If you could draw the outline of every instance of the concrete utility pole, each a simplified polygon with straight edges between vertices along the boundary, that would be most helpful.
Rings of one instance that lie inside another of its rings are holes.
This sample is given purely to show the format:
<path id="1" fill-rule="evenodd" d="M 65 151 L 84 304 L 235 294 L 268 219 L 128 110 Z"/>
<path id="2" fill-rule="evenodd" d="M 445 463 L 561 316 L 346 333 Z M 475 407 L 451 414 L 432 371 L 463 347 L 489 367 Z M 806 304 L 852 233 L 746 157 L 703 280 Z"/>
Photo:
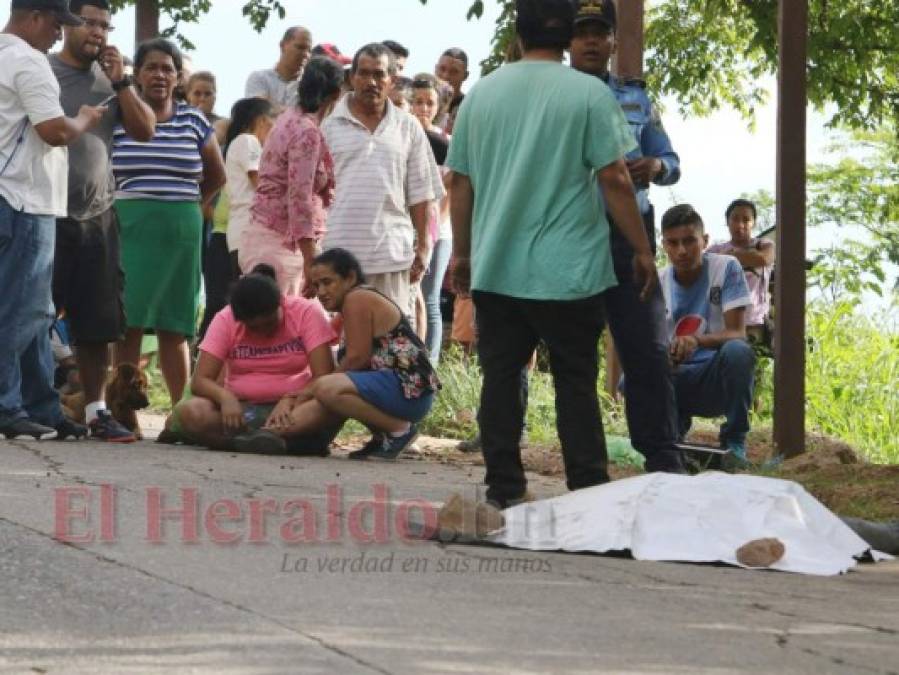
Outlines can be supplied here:
<path id="1" fill-rule="evenodd" d="M 805 268 L 806 226 L 806 145 L 808 0 L 779 0 L 778 23 L 779 55 L 778 87 L 776 196 L 777 200 L 777 260 L 775 302 L 776 325 L 775 338 L 774 411 L 774 442 L 779 453 L 789 458 L 805 452 L 805 344 L 806 272 Z"/>
<path id="2" fill-rule="evenodd" d="M 135 7 L 135 45 L 156 37 L 159 35 L 159 16 L 160 16 L 158 0 L 136 0 Z"/>

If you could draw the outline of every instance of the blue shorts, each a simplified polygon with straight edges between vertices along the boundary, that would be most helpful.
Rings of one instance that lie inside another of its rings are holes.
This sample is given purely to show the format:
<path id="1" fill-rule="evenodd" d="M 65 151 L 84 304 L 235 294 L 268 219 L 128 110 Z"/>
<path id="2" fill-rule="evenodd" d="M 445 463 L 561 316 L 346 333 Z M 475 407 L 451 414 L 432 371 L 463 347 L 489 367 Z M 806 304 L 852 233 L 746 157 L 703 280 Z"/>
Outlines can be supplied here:
<path id="1" fill-rule="evenodd" d="M 429 411 L 433 402 L 434 393 L 430 391 L 425 392 L 418 398 L 406 398 L 403 392 L 401 381 L 394 371 L 389 369 L 383 369 L 374 371 L 349 371 L 345 373 L 353 383 L 362 399 L 380 410 L 393 417 L 415 423 L 424 418 Z"/>

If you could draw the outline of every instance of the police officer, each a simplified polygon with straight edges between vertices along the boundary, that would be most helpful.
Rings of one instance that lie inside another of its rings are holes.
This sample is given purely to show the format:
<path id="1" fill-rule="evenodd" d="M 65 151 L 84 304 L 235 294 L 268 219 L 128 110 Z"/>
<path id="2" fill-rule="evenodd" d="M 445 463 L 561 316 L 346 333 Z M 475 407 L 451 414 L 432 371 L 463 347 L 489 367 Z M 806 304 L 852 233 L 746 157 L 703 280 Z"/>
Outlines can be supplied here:
<path id="1" fill-rule="evenodd" d="M 634 284 L 631 265 L 633 251 L 614 226 L 611 230 L 611 245 L 618 286 L 606 292 L 607 319 L 625 375 L 625 395 L 627 419 L 632 445 L 646 457 L 646 471 L 684 472 L 681 455 L 674 447 L 677 437 L 676 406 L 670 370 L 663 298 L 658 291 L 647 303 L 639 300 L 639 288 Z M 616 46 L 617 13 L 613 0 L 581 0 L 570 51 L 571 65 L 579 71 L 599 77 L 609 86 L 619 102 L 640 147 L 626 157 L 636 192 L 636 197 L 653 250 L 656 246 L 653 207 L 649 200 L 649 184 L 672 185 L 680 179 L 679 160 L 664 129 L 659 115 L 640 80 L 623 80 L 609 74 L 609 63 Z"/>

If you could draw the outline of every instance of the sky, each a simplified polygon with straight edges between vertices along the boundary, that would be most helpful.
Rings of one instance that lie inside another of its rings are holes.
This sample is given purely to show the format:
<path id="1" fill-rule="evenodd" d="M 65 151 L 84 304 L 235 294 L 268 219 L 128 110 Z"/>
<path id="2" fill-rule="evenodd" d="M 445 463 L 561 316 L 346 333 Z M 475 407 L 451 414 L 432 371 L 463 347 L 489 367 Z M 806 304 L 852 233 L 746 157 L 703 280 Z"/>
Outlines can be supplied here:
<path id="1" fill-rule="evenodd" d="M 273 66 L 278 57 L 278 43 L 285 28 L 301 24 L 312 30 L 314 42 L 332 42 L 348 55 L 367 42 L 394 39 L 411 49 L 406 75 L 432 70 L 441 52 L 448 47 L 462 47 L 469 55 L 472 73 L 468 87 L 477 79 L 477 63 L 488 55 L 498 9 L 496 4 L 487 0 L 485 14 L 480 20 L 465 20 L 469 0 L 430 0 L 425 7 L 417 0 L 286 0 L 287 14 L 283 21 L 275 17 L 261 34 L 255 33 L 240 13 L 243 0 L 214 0 L 211 10 L 200 24 L 182 26 L 182 32 L 198 47 L 191 55 L 196 69 L 209 69 L 217 75 L 219 86 L 218 113 L 226 115 L 232 103 L 243 95 L 244 82 L 251 71 Z M 676 202 L 689 201 L 702 214 L 713 240 L 728 238 L 723 214 L 727 204 L 741 193 L 764 189 L 774 192 L 776 108 L 773 94 L 768 105 L 759 109 L 754 131 L 735 113 L 726 109 L 704 118 L 682 118 L 674 101 L 662 100 L 664 123 L 682 160 L 682 179 L 672 188 L 652 188 L 657 215 Z M 116 14 L 111 42 L 127 53 L 134 53 L 134 21 L 132 8 Z M 808 161 L 823 160 L 828 139 L 822 114 L 810 110 Z M 808 234 L 809 250 L 828 244 L 834 233 L 814 228 Z"/>

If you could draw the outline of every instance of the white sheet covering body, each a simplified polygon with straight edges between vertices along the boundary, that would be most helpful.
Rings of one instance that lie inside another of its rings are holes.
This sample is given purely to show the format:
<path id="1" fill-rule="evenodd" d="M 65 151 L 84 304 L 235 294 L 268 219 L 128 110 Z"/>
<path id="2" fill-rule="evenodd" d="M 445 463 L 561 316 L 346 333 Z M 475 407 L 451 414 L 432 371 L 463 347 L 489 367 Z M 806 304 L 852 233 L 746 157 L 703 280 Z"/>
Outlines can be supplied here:
<path id="1" fill-rule="evenodd" d="M 505 510 L 506 527 L 489 536 L 490 541 L 519 549 L 601 553 L 628 549 L 637 560 L 699 562 L 722 562 L 743 567 L 736 559 L 736 549 L 752 540 L 775 537 L 785 544 L 785 556 L 770 567 L 777 570 L 818 575 L 834 575 L 848 571 L 869 546 L 835 515 L 793 481 L 711 472 L 694 477 L 657 473 L 620 480 L 541 501 L 519 505 Z"/>

